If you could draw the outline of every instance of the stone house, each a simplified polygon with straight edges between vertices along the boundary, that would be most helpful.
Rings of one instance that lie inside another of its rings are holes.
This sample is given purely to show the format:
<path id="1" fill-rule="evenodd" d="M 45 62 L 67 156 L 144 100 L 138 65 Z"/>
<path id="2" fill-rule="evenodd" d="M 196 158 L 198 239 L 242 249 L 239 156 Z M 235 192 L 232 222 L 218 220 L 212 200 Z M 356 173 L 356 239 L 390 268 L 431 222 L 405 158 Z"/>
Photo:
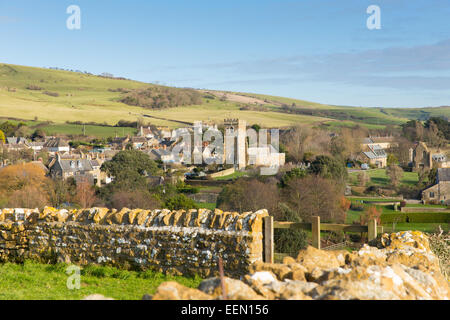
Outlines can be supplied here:
<path id="1" fill-rule="evenodd" d="M 363 151 L 361 155 L 362 156 L 362 160 L 366 163 L 368 162 L 370 165 L 374 165 L 378 168 L 385 168 L 387 165 L 387 155 L 385 151 L 381 146 L 377 145 L 370 145 L 372 146 L 368 146 L 368 151 Z"/>
<path id="2" fill-rule="evenodd" d="M 145 137 L 147 139 L 151 139 L 156 137 L 157 136 L 150 127 L 145 127 L 141 126 L 139 130 L 138 136 L 141 137 Z"/>
<path id="3" fill-rule="evenodd" d="M 160 161 L 164 164 L 172 164 L 181 163 L 181 161 L 177 161 L 177 160 L 174 153 L 170 150 L 164 149 L 153 149 L 147 152 L 148 156 L 149 154 L 150 159 L 156 161 Z"/>
<path id="4" fill-rule="evenodd" d="M 372 147 L 376 145 L 380 146 L 383 149 L 388 149 L 397 145 L 396 141 L 395 143 L 395 138 L 391 136 L 385 136 L 383 137 L 372 137 L 364 138 L 361 144 L 361 147 L 363 151 L 368 151 Z"/>
<path id="5" fill-rule="evenodd" d="M 429 148 L 424 142 L 418 142 L 409 150 L 410 154 L 410 165 L 413 169 L 413 171 L 417 171 L 421 169 L 428 170 L 435 168 L 449 168 L 450 164 L 444 151 L 445 150 Z"/>
<path id="6" fill-rule="evenodd" d="M 6 140 L 6 146 L 8 150 L 18 150 L 27 149 L 29 148 L 27 139 L 22 137 L 7 137 Z"/>
<path id="7" fill-rule="evenodd" d="M 57 153 L 66 152 L 70 152 L 70 147 L 68 143 L 64 140 L 60 138 L 51 138 L 44 143 L 43 148 L 47 149 L 50 153 L 54 153 L 59 152 Z"/>
<path id="8" fill-rule="evenodd" d="M 431 187 L 426 189 L 422 191 L 422 199 L 424 203 L 437 203 L 450 204 L 450 168 L 439 168 L 437 172 L 436 184 Z"/>
<path id="9" fill-rule="evenodd" d="M 130 142 L 133 148 L 133 149 L 137 150 L 141 150 L 146 149 L 147 145 L 147 138 L 138 136 L 139 137 L 131 137 Z"/>
<path id="10" fill-rule="evenodd" d="M 110 144 L 113 149 L 118 150 L 125 150 L 126 147 L 130 141 L 130 136 L 125 136 L 127 137 L 118 137 L 114 138 Z"/>
<path id="11" fill-rule="evenodd" d="M 61 178 L 65 180 L 72 177 L 78 182 L 84 180 L 86 180 L 93 185 L 101 186 L 102 182 L 106 183 L 106 177 L 104 177 L 104 173 L 100 171 L 101 164 L 99 160 L 92 160 L 88 158 L 68 159 L 62 159 L 58 154 L 57 157 L 51 161 L 50 166 L 49 173 L 52 178 Z"/>
<path id="12" fill-rule="evenodd" d="M 417 171 L 422 169 L 425 170 L 429 170 L 433 168 L 432 154 L 425 143 L 423 142 L 419 142 L 414 145 L 414 147 L 409 149 L 410 157 L 410 164 L 413 169 L 413 171 Z"/>
<path id="13" fill-rule="evenodd" d="M 44 149 L 45 142 L 28 142 L 27 144 L 29 147 L 30 148 L 34 151 L 40 151 Z"/>

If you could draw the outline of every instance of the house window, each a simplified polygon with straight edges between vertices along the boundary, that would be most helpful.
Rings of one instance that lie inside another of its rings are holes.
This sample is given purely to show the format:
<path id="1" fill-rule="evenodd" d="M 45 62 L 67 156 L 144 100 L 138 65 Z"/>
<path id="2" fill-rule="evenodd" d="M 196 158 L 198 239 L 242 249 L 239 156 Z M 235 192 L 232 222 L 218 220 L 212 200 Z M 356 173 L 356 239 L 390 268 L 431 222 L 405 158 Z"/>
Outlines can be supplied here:
<path id="1" fill-rule="evenodd" d="M 434 198 L 435 196 L 434 192 L 430 192 L 429 196 L 431 197 L 429 198 Z"/>

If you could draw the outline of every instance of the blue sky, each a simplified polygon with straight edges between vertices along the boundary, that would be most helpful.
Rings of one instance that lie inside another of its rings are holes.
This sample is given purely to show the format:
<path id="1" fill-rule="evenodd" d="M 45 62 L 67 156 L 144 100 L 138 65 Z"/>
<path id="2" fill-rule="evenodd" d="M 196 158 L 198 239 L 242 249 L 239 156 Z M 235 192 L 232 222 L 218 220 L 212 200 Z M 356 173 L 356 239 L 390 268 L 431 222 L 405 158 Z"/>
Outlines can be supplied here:
<path id="1" fill-rule="evenodd" d="M 169 0 L 70 0 L 9 1 L 1 0 L 0 5 L 0 62 L 41 67 L 61 67 L 98 73 L 107 72 L 133 79 L 176 86 L 263 93 L 338 105 L 385 107 L 417 107 L 450 105 L 450 0 L 290 0 L 191 1 Z M 367 15 L 366 10 L 369 5 L 378 5 L 381 10 L 381 30 L 369 30 L 366 26 Z M 81 30 L 66 29 L 67 7 L 74 4 L 81 8 Z"/>

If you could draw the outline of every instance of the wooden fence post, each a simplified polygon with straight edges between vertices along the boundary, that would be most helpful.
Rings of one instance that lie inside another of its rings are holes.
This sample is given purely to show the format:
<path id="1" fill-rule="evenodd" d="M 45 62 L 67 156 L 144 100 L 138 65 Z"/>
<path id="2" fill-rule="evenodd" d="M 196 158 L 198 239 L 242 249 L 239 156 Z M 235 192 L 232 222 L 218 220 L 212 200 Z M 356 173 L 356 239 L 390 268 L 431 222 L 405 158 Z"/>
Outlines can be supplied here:
<path id="1" fill-rule="evenodd" d="M 273 217 L 271 216 L 268 216 L 264 217 L 264 261 L 268 263 L 274 263 L 274 236 Z"/>
<path id="2" fill-rule="evenodd" d="M 377 221 L 374 219 L 368 221 L 368 241 L 371 241 L 377 238 Z"/>
<path id="3" fill-rule="evenodd" d="M 313 217 L 312 218 L 312 246 L 318 249 L 320 249 L 320 218 L 319 216 L 315 216 Z"/>

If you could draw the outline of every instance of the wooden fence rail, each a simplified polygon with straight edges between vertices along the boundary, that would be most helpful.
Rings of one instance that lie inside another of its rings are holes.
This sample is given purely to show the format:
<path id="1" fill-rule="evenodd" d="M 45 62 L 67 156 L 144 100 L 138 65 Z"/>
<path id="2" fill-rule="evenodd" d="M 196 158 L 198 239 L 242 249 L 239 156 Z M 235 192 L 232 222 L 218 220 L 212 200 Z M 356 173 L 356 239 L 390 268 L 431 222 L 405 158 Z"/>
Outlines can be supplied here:
<path id="1" fill-rule="evenodd" d="M 369 241 L 376 239 L 378 234 L 383 232 L 383 226 L 377 226 L 377 223 L 375 219 L 369 221 L 367 226 L 360 225 L 338 224 L 320 223 L 320 216 L 313 217 L 312 223 L 304 223 L 288 222 L 274 221 L 272 216 L 268 216 L 264 218 L 264 261 L 266 262 L 273 263 L 275 254 L 274 251 L 274 229 L 300 229 L 310 231 L 312 232 L 312 246 L 316 248 L 320 249 L 320 231 L 348 232 L 367 233 Z"/>

